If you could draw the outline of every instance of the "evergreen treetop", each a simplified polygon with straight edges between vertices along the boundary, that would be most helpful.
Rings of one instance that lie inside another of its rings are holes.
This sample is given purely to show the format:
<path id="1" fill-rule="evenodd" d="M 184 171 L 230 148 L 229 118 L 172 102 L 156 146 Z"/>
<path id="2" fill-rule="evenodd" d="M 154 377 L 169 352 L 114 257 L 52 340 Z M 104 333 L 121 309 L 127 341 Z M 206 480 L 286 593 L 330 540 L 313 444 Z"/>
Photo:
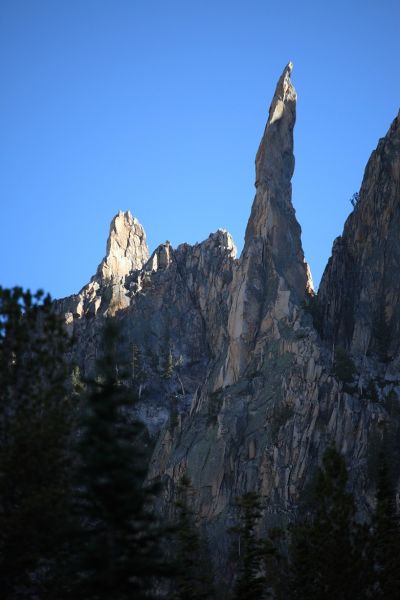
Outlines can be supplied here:
<path id="1" fill-rule="evenodd" d="M 40 291 L 35 294 L 20 288 L 0 289 L 0 578 L 3 598 L 13 598 L 24 594 L 30 597 L 44 595 L 57 568 L 57 559 L 66 536 L 66 527 L 69 519 L 68 502 L 71 472 L 71 451 L 70 444 L 74 411 L 67 394 L 68 367 L 64 357 L 70 345 L 61 318 L 55 313 L 51 298 Z"/>
<path id="2" fill-rule="evenodd" d="M 303 508 L 303 517 L 291 527 L 290 536 L 289 560 L 291 569 L 290 588 L 290 598 L 301 599 L 325 600 L 334 599 L 353 600 L 364 597 L 363 573 L 365 574 L 364 556 L 362 551 L 363 529 L 357 522 L 355 516 L 355 506 L 353 497 L 347 490 L 347 471 L 344 459 L 334 447 L 329 447 L 324 454 L 322 468 L 318 469 L 310 487 Z"/>
<path id="3" fill-rule="evenodd" d="M 88 599 L 112 598 L 116 600 L 153 598 L 154 578 L 166 572 L 160 547 L 162 535 L 153 511 L 156 487 L 145 485 L 148 463 L 148 454 L 144 440 L 144 426 L 134 414 L 135 395 L 123 384 L 126 366 L 116 352 L 118 329 L 113 322 L 107 320 L 104 329 L 102 354 L 98 361 L 98 377 L 89 383 L 79 445 L 80 466 L 78 480 L 77 508 L 80 515 L 82 530 L 78 540 L 80 548 L 77 567 L 78 585 L 74 592 Z"/>

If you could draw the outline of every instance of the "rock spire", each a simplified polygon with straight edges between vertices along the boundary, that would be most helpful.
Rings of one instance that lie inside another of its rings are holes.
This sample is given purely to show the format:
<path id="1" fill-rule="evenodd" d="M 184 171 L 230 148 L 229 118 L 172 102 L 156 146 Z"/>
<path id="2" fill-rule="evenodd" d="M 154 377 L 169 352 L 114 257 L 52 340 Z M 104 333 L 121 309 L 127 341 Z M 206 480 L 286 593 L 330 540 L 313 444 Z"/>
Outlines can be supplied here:
<path id="1" fill-rule="evenodd" d="M 149 255 L 144 229 L 137 219 L 133 217 L 129 211 L 119 211 L 112 221 L 110 227 L 110 231 L 107 243 L 106 255 L 100 264 L 97 270 L 97 276 L 104 280 L 120 280 L 132 271 L 140 269 L 147 262 Z"/>
<path id="2" fill-rule="evenodd" d="M 263 185 L 282 187 L 282 184 L 289 185 L 294 169 L 293 142 L 293 130 L 296 118 L 296 105 L 297 95 L 290 77 L 294 65 L 290 62 L 285 68 L 278 82 L 276 89 L 269 111 L 269 115 L 265 130 L 256 157 L 256 187 Z"/>
<path id="3" fill-rule="evenodd" d="M 301 243 L 301 228 L 297 221 L 292 203 L 292 190 L 291 179 L 294 171 L 293 132 L 296 119 L 296 105 L 297 95 L 290 78 L 293 67 L 291 61 L 285 68 L 278 82 L 269 111 L 267 123 L 256 157 L 256 193 L 246 231 L 244 253 L 249 250 L 257 239 L 261 239 L 267 245 L 273 259 L 275 269 L 287 282 L 288 288 L 302 298 L 306 288 L 312 286 Z"/>
<path id="4" fill-rule="evenodd" d="M 303 301 L 307 290 L 312 289 L 312 282 L 308 266 L 305 261 L 301 243 L 301 229 L 296 219 L 291 200 L 292 193 L 291 180 L 294 168 L 293 133 L 296 116 L 296 93 L 290 78 L 293 63 L 289 63 L 285 68 L 278 82 L 269 111 L 267 123 L 256 157 L 256 193 L 246 231 L 244 248 L 235 277 L 228 327 L 231 341 L 229 350 L 225 383 L 229 384 L 236 380 L 247 366 L 250 354 L 258 342 L 257 338 L 266 335 L 276 319 L 286 318 L 290 316 L 293 306 Z"/>

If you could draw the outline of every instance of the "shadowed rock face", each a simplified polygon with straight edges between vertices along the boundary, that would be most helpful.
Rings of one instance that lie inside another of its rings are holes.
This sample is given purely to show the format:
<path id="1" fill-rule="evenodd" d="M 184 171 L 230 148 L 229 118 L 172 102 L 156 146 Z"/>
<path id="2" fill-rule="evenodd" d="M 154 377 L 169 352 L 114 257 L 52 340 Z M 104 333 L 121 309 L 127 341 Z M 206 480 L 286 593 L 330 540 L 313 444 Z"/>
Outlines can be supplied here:
<path id="1" fill-rule="evenodd" d="M 323 318 L 323 336 L 327 341 L 348 349 L 355 354 L 364 355 L 371 354 L 384 359 L 393 358 L 399 354 L 400 342 L 400 277 L 399 273 L 400 257 L 399 233 L 400 229 L 400 114 L 393 122 L 385 138 L 381 139 L 367 164 L 357 204 L 345 224 L 342 236 L 335 240 L 332 253 L 322 279 L 318 295 L 318 299 Z"/>
<path id="2" fill-rule="evenodd" d="M 236 250 L 229 232 L 219 230 L 202 243 L 191 246 L 185 243 L 173 250 L 169 242 L 160 245 L 149 258 L 143 228 L 129 213 L 120 212 L 113 220 L 107 245 L 107 253 L 90 282 L 77 294 L 56 302 L 59 311 L 64 314 L 68 330 L 75 337 L 74 359 L 79 363 L 83 376 L 93 376 L 104 318 L 112 316 L 120 323 L 123 336 L 121 343 L 129 364 L 139 359 L 146 376 L 143 381 L 132 381 L 143 400 L 139 412 L 154 436 L 169 417 L 171 406 L 179 413 L 186 412 L 194 395 L 206 378 L 208 363 L 221 353 L 227 342 L 226 326 L 228 311 L 228 301 Z M 173 378 L 165 377 L 165 364 L 170 351 L 175 366 Z"/>
<path id="3" fill-rule="evenodd" d="M 256 160 L 256 191 L 241 257 L 237 260 L 233 240 L 227 231 L 219 230 L 202 243 L 172 248 L 169 242 L 160 245 L 149 258 L 143 228 L 129 213 L 119 213 L 112 223 L 106 256 L 91 281 L 80 293 L 57 302 L 58 310 L 65 314 L 67 326 L 77 339 L 74 352 L 84 374 L 92 374 L 104 316 L 114 316 L 124 332 L 121 348 L 132 365 L 132 386 L 141 398 L 138 410 L 156 442 L 149 475 L 164 480 L 164 511 L 172 511 L 177 482 L 184 473 L 190 477 L 194 490 L 194 508 L 206 526 L 220 573 L 225 573 L 229 541 L 225 529 L 233 524 L 235 499 L 247 491 L 259 491 L 264 512 L 261 528 L 284 523 L 295 515 L 299 494 L 328 444 L 334 442 L 349 463 L 351 480 L 362 513 L 368 511 L 372 485 L 368 463 L 374 444 L 388 423 L 395 423 L 400 410 L 400 312 L 400 242 L 400 185 L 399 116 L 395 120 L 386 137 L 380 141 L 367 166 L 357 206 L 346 222 L 343 236 L 336 241 L 316 299 L 307 311 L 304 302 L 310 302 L 312 283 L 301 245 L 301 232 L 291 201 L 291 179 L 294 167 L 293 138 L 296 110 L 296 93 L 290 79 L 292 67 L 289 63 L 279 79 Z M 333 367 L 332 348 L 340 345 L 351 351 L 356 369 L 353 381 L 343 382 Z M 315 310 L 323 317 L 317 331 L 314 327 Z M 172 372 L 166 372 L 167 356 L 172 360 Z M 374 398 L 367 390 L 375 386 Z M 139 361 L 142 378 L 137 377 Z"/>

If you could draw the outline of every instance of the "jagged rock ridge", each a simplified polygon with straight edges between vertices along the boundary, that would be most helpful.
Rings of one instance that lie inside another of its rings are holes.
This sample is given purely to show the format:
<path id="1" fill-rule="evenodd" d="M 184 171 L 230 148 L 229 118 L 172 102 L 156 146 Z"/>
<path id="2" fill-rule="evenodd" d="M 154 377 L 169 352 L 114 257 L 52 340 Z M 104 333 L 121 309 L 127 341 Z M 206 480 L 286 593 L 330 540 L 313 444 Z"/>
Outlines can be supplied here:
<path id="1" fill-rule="evenodd" d="M 399 117 L 395 120 L 386 137 L 380 141 L 367 166 L 358 204 L 346 223 L 343 236 L 336 241 L 316 299 L 313 295 L 311 276 L 301 247 L 300 230 L 291 201 L 291 179 L 294 167 L 293 138 L 296 110 L 296 93 L 290 78 L 292 67 L 290 62 L 279 79 L 256 160 L 256 191 L 241 258 L 236 259 L 234 243 L 227 232 L 219 230 L 202 243 L 172 248 L 168 242 L 159 246 L 148 260 L 143 229 L 128 213 L 119 213 L 112 225 L 107 254 L 91 282 L 79 294 L 57 302 L 77 340 L 75 355 L 86 374 L 93 369 L 103 316 L 112 314 L 123 326 L 126 357 L 139 353 L 145 377 L 140 382 L 132 375 L 132 385 L 137 387 L 141 398 L 140 412 L 156 440 L 150 475 L 165 481 L 165 511 L 171 510 L 177 482 L 185 472 L 192 480 L 196 511 L 208 530 L 216 560 L 223 566 L 227 555 L 226 527 L 230 526 L 236 497 L 251 489 L 260 492 L 264 509 L 263 527 L 287 521 L 295 512 L 300 492 L 328 444 L 334 442 L 346 457 L 361 512 L 368 510 L 373 485 L 367 464 L 372 442 L 393 418 L 386 400 L 389 396 L 398 409 L 400 389 L 399 356 L 399 251 L 400 188 Z M 338 344 L 351 353 L 357 371 L 352 382 L 342 381 L 333 365 Z M 379 325 L 391 329 L 384 358 L 381 354 Z M 172 356 L 173 372 L 165 374 L 166 355 Z M 374 398 L 368 390 L 371 381 L 375 386 Z"/>

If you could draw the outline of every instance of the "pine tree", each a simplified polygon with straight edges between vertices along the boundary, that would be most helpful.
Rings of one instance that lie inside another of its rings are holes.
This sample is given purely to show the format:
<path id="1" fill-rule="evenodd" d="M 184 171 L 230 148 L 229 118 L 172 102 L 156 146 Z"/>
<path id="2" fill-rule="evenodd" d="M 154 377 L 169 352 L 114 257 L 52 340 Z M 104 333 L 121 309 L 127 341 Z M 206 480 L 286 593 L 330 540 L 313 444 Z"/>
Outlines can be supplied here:
<path id="1" fill-rule="evenodd" d="M 61 319 L 55 314 L 50 297 L 45 297 L 40 291 L 33 295 L 18 288 L 10 290 L 0 288 L 0 574 L 2 598 L 44 596 L 57 566 L 55 560 L 65 541 L 70 483 L 70 443 L 72 426 L 72 409 L 66 393 L 68 372 L 64 356 L 69 345 Z"/>
<path id="2" fill-rule="evenodd" d="M 280 528 L 273 528 L 268 531 L 267 538 L 264 542 L 264 547 L 263 551 L 264 557 L 264 568 L 267 590 L 270 596 L 275 600 L 288 600 L 288 574 L 289 568 L 288 564 L 287 551 L 288 542 L 286 529 Z"/>
<path id="3" fill-rule="evenodd" d="M 136 344 L 134 344 L 132 350 L 132 379 L 134 383 L 140 386 L 146 379 L 141 348 Z"/>
<path id="4" fill-rule="evenodd" d="M 178 518 L 175 532 L 177 540 L 176 549 L 176 575 L 175 580 L 176 592 L 175 596 L 176 600 L 208 600 L 214 596 L 212 578 L 207 549 L 207 543 L 201 536 L 195 521 L 194 511 L 191 507 L 193 500 L 193 490 L 190 480 L 187 476 L 183 476 L 179 482 L 176 505 Z"/>
<path id="5" fill-rule="evenodd" d="M 347 473 L 344 458 L 332 447 L 325 452 L 322 469 L 318 469 L 305 504 L 305 514 L 299 522 L 290 528 L 291 543 L 289 552 L 291 572 L 289 597 L 295 599 L 331 600 L 330 599 L 354 600 L 365 597 L 365 585 L 362 575 L 365 571 L 364 558 L 361 544 L 363 529 L 355 521 L 355 508 L 353 496 L 346 491 Z"/>
<path id="6" fill-rule="evenodd" d="M 173 363 L 173 358 L 172 351 L 170 347 L 168 347 L 165 358 L 164 363 L 162 377 L 165 379 L 169 379 L 172 377 L 174 368 Z"/>
<path id="7" fill-rule="evenodd" d="M 249 492 L 238 499 L 237 503 L 239 510 L 239 525 L 232 531 L 237 534 L 237 543 L 238 571 L 233 596 L 233 600 L 260 600 L 268 596 L 268 591 L 267 580 L 265 570 L 265 558 L 274 552 L 272 545 L 268 539 L 263 540 L 258 537 L 256 533 L 257 524 L 261 516 L 261 506 L 259 496 L 254 492 Z"/>
<path id="8" fill-rule="evenodd" d="M 70 383 L 72 390 L 72 395 L 79 398 L 83 395 L 85 388 L 85 384 L 81 376 L 80 369 L 78 365 L 74 365 L 72 369 L 71 375 L 71 379 Z"/>
<path id="9" fill-rule="evenodd" d="M 98 376 L 95 381 L 90 383 L 82 429 L 79 451 L 81 464 L 78 479 L 77 509 L 81 519 L 82 531 L 78 539 L 78 560 L 75 566 L 77 581 L 72 591 L 72 597 L 81 597 L 88 600 L 109 599 L 117 600 L 151 598 L 156 597 L 152 592 L 155 577 L 164 573 L 163 559 L 160 548 L 161 536 L 153 511 L 156 488 L 145 486 L 148 458 L 143 440 L 144 426 L 133 414 L 134 396 L 119 379 L 124 380 L 124 366 L 116 354 L 118 330 L 110 320 L 104 327 L 104 352 L 98 363 Z"/>
<path id="10" fill-rule="evenodd" d="M 397 511 L 395 487 L 392 480 L 387 458 L 383 449 L 379 454 L 379 461 L 376 500 L 376 506 L 372 520 L 372 550 L 374 573 L 374 597 L 378 599 L 389 600 L 397 597 L 400 592 L 400 535 L 399 516 Z"/>

